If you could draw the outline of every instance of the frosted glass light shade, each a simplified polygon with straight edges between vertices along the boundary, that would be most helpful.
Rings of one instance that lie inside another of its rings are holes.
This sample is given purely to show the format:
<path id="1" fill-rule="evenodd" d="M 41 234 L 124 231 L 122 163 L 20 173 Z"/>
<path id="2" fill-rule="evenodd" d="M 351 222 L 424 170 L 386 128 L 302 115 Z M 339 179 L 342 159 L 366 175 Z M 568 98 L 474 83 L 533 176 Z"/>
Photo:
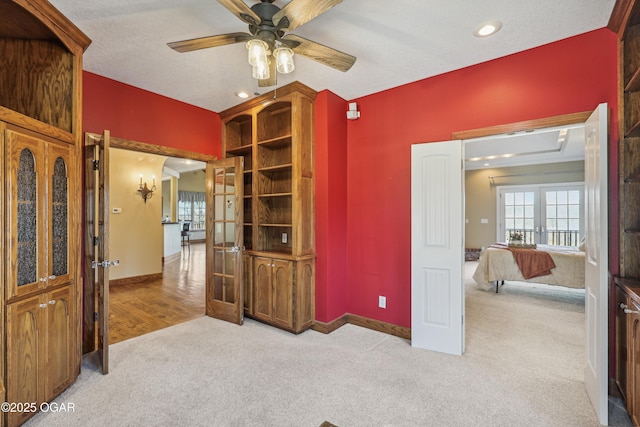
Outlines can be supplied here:
<path id="1" fill-rule="evenodd" d="M 294 52 L 290 49 L 286 47 L 280 47 L 274 50 L 274 54 L 276 62 L 277 71 L 283 74 L 286 74 L 294 71 L 295 67 L 293 60 L 293 56 Z"/>
<path id="2" fill-rule="evenodd" d="M 252 39 L 247 42 L 246 46 L 248 50 L 248 61 L 250 65 L 255 66 L 261 64 L 266 64 L 267 60 L 267 51 L 268 47 L 267 43 L 261 40 L 257 39 Z"/>
<path id="3" fill-rule="evenodd" d="M 269 67 L 267 62 L 266 61 L 262 64 L 254 65 L 253 67 L 252 74 L 253 78 L 260 80 L 269 79 L 270 77 Z"/>

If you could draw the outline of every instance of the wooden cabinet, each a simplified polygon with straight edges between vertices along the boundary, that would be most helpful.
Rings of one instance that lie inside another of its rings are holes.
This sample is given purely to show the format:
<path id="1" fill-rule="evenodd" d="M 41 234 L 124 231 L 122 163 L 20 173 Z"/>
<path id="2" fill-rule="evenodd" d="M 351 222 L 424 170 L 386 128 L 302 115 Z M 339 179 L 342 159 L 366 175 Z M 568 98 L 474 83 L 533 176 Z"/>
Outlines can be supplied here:
<path id="1" fill-rule="evenodd" d="M 255 262 L 254 288 L 255 290 L 255 309 L 254 314 L 257 319 L 262 320 L 287 329 L 293 328 L 292 293 L 294 285 L 292 263 L 291 261 L 281 260 L 272 258 L 256 257 Z"/>
<path id="2" fill-rule="evenodd" d="M 0 354 L 5 363 L 0 364 L 0 376 L 4 385 L 3 402 L 40 403 L 52 399 L 72 383 L 79 373 L 81 360 L 80 283 L 79 277 L 81 256 L 78 230 L 81 222 L 79 199 L 81 172 L 76 163 L 81 153 L 81 104 L 82 54 L 91 41 L 46 0 L 9 0 L 0 2 L 0 66 L 2 74 L 0 81 L 0 219 L 0 275 L 2 282 L 0 293 L 0 331 L 4 339 L 0 341 Z M 0 415 L 0 425 L 20 425 L 35 412 L 12 413 Z"/>
<path id="3" fill-rule="evenodd" d="M 616 308 L 615 315 L 616 333 L 615 338 L 616 360 L 616 383 L 625 401 L 627 410 L 634 425 L 640 425 L 640 280 L 615 277 L 616 287 Z"/>
<path id="4" fill-rule="evenodd" d="M 618 87 L 620 96 L 619 114 L 619 189 L 620 237 L 620 277 L 615 277 L 616 288 L 615 313 L 615 380 L 626 404 L 627 409 L 635 426 L 640 422 L 640 219 L 637 213 L 640 208 L 640 2 L 630 0 L 617 2 L 609 25 L 619 33 L 619 55 L 620 75 Z"/>
<path id="5" fill-rule="evenodd" d="M 73 287 L 67 286 L 51 292 L 34 296 L 8 305 L 7 310 L 7 371 L 7 394 L 9 402 L 37 403 L 38 409 L 41 403 L 52 399 L 65 389 L 75 379 L 73 349 L 74 302 Z M 9 412 L 8 417 L 8 425 L 19 425 L 31 416 L 33 412 Z"/>
<path id="6" fill-rule="evenodd" d="M 629 298 L 626 292 L 621 289 L 620 287 L 616 286 L 615 324 L 616 328 L 615 342 L 616 352 L 616 368 L 615 379 L 624 400 L 628 402 L 627 395 L 628 356 L 629 352 L 627 330 L 628 316 L 624 310 L 629 307 Z"/>
<path id="7" fill-rule="evenodd" d="M 627 389 L 627 406 L 628 412 L 632 421 L 635 426 L 640 425 L 640 330 L 640 305 L 632 300 L 628 309 L 628 322 L 627 320 L 628 334 L 627 343 L 628 347 L 627 352 L 628 356 L 627 373 L 628 380 Z"/>
<path id="8" fill-rule="evenodd" d="M 297 82 L 278 89 L 275 100 L 271 93 L 251 100 L 221 113 L 223 124 L 223 140 L 225 157 L 240 156 L 244 158 L 243 182 L 244 186 L 243 215 L 243 226 L 245 254 L 254 259 L 248 275 L 245 267 L 245 314 L 293 332 L 301 332 L 312 325 L 314 316 L 314 277 L 307 278 L 303 272 L 314 271 L 315 247 L 313 133 L 313 102 L 317 93 Z M 245 260 L 245 266 L 252 264 Z"/>
<path id="9" fill-rule="evenodd" d="M 73 264 L 70 260 L 70 251 L 73 247 L 74 231 L 70 213 L 73 209 L 69 190 L 75 188 L 73 155 L 69 144 L 61 144 L 15 130 L 5 130 L 5 145 L 7 153 L 8 177 L 7 218 L 10 229 L 8 247 L 11 266 L 7 271 L 7 301 L 53 286 L 70 284 L 73 276 Z"/>

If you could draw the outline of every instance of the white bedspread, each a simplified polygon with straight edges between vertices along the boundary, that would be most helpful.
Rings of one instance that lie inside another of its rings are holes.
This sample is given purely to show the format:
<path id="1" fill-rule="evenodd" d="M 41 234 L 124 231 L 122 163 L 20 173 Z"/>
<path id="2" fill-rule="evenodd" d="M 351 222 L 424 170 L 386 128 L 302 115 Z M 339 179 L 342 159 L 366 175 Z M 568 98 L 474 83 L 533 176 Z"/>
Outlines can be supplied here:
<path id="1" fill-rule="evenodd" d="M 491 282 L 507 280 L 539 283 L 576 288 L 585 288 L 585 253 L 571 248 L 538 245 L 537 250 L 541 250 L 549 253 L 555 263 L 556 267 L 551 270 L 551 274 L 527 279 L 523 277 L 516 263 L 512 253 L 508 249 L 488 248 L 481 256 L 473 278 L 479 286 L 486 290 L 495 289 Z"/>

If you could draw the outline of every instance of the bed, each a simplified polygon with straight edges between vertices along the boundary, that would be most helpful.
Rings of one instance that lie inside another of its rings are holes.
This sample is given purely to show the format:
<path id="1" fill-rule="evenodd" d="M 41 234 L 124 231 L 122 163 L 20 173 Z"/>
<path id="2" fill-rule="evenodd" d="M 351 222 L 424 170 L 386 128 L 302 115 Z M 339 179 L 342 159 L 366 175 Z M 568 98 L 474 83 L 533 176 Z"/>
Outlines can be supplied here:
<path id="1" fill-rule="evenodd" d="M 498 293 L 499 282 L 507 280 L 537 283 L 575 288 L 585 288 L 585 253 L 574 248 L 542 245 L 538 245 L 536 249 L 517 249 L 509 248 L 503 244 L 495 244 L 485 250 L 480 257 L 473 278 L 480 287 L 486 290 L 493 289 L 495 281 L 495 289 Z M 541 258 L 553 260 L 550 265 L 540 268 Z M 520 267 L 516 260 L 516 256 L 519 257 Z M 544 271 L 549 266 L 554 266 Z M 530 264 L 534 264 L 532 270 Z"/>

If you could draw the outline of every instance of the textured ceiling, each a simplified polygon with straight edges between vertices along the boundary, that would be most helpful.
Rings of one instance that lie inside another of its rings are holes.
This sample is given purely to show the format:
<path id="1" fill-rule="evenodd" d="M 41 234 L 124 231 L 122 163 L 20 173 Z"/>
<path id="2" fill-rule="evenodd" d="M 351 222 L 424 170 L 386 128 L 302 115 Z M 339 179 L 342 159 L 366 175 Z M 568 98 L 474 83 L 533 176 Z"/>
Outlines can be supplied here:
<path id="1" fill-rule="evenodd" d="M 292 33 L 356 56 L 358 60 L 350 71 L 343 73 L 300 56 L 295 56 L 296 70 L 291 74 L 279 77 L 279 86 L 297 80 L 318 91 L 327 89 L 348 100 L 510 54 L 606 26 L 616 0 L 345 0 L 334 8 L 296 29 Z M 258 88 L 246 59 L 246 50 L 243 43 L 179 54 L 166 46 L 168 42 L 233 32 L 246 32 L 248 27 L 215 0 L 50 0 L 53 4 L 93 40 L 84 57 L 84 70 L 213 111 L 218 112 L 242 102 L 235 94 L 240 91 L 265 93 L 265 88 Z M 488 20 L 500 20 L 503 24 L 501 31 L 489 38 L 476 38 L 471 34 L 477 25 Z M 275 5 L 283 7 L 289 0 L 276 0 Z M 257 0 L 244 0 L 249 7 Z"/>

